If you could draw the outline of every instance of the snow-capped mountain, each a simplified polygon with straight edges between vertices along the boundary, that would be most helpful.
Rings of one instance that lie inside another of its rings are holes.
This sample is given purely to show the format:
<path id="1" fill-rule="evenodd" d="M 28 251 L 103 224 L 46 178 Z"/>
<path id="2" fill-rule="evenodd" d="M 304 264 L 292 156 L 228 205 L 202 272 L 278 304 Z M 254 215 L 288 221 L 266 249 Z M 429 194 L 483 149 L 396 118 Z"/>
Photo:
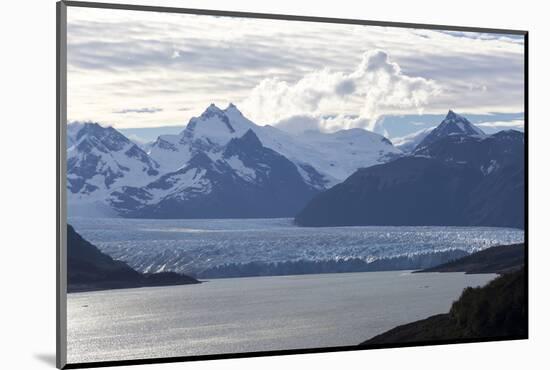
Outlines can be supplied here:
<path id="1" fill-rule="evenodd" d="M 91 123 L 73 123 L 68 127 L 68 185 L 71 205 L 85 210 L 74 214 L 95 214 L 86 209 L 91 204 L 103 214 L 137 217 L 259 217 L 291 216 L 315 194 L 341 182 L 357 169 L 385 162 L 403 154 L 382 136 L 362 129 L 343 130 L 333 133 L 311 131 L 295 136 L 271 126 L 259 126 L 248 119 L 232 104 L 223 110 L 212 104 L 200 116 L 192 118 L 181 133 L 174 135 L 160 135 L 153 144 L 140 147 L 113 128 Z M 248 199 L 256 199 L 247 206 Z"/>
<path id="2" fill-rule="evenodd" d="M 67 125 L 67 149 L 71 148 L 77 141 L 77 135 L 80 129 L 83 128 L 86 123 L 82 122 L 72 122 Z"/>
<path id="3" fill-rule="evenodd" d="M 232 104 L 223 110 L 212 104 L 198 117 L 192 118 L 186 128 L 178 135 L 164 135 L 159 137 L 149 150 L 150 156 L 166 170 L 174 170 L 179 168 L 197 152 L 219 153 L 232 138 L 241 137 L 247 130 L 252 130 L 265 146 L 283 155 L 293 162 L 306 182 L 319 189 L 323 189 L 342 181 L 357 169 L 385 162 L 403 153 L 382 136 L 363 129 L 340 130 L 334 133 L 323 133 L 316 131 L 311 131 L 295 136 L 272 126 L 260 126 L 249 120 Z"/>
<path id="4" fill-rule="evenodd" d="M 160 163 L 164 170 L 171 171 L 175 170 L 181 167 L 196 154 L 199 152 L 210 153 L 214 155 L 219 154 L 231 139 L 243 136 L 250 129 L 256 129 L 259 127 L 244 117 L 232 103 L 224 110 L 222 110 L 212 103 L 199 117 L 193 117 L 189 122 L 184 130 L 179 135 L 161 135 L 150 147 L 148 154 L 159 163 Z"/>
<path id="5" fill-rule="evenodd" d="M 319 190 L 305 182 L 295 164 L 282 155 L 268 148 L 264 147 L 254 132 L 250 129 L 241 137 L 231 139 L 225 146 L 221 146 L 222 140 L 204 140 L 201 144 L 208 148 L 219 150 L 215 152 L 197 151 L 183 167 L 165 174 L 153 182 L 141 188 L 131 187 L 124 187 L 112 193 L 109 202 L 121 214 L 131 217 L 154 218 L 234 218 L 279 217 L 291 216 L 297 213 Z"/>
<path id="6" fill-rule="evenodd" d="M 478 135 L 449 134 L 418 148 L 411 154 L 387 163 L 359 170 L 343 182 L 316 196 L 296 217 L 296 223 L 305 226 L 393 225 L 432 225 L 524 227 L 524 134 L 518 131 L 510 130 L 490 135 Z"/>
<path id="7" fill-rule="evenodd" d="M 474 136 L 484 137 L 485 133 L 480 129 L 471 123 L 464 117 L 455 113 L 450 109 L 445 119 L 434 129 L 416 146 L 415 150 L 423 148 L 440 139 L 451 135 Z"/>
<path id="8" fill-rule="evenodd" d="M 161 135 L 151 146 L 148 153 L 153 159 L 159 163 L 164 171 L 174 171 L 182 167 L 197 153 L 206 153 L 214 158 L 220 155 L 224 148 L 232 139 L 242 137 L 247 131 L 252 130 L 260 139 L 263 145 L 285 155 L 284 151 L 278 150 L 282 147 L 293 147 L 299 144 L 292 141 L 291 137 L 276 129 L 263 127 L 255 124 L 249 120 L 232 104 L 223 110 L 212 104 L 198 117 L 192 118 L 184 130 L 178 135 Z M 298 158 L 288 158 L 296 165 L 305 182 L 318 189 L 324 189 L 330 183 L 335 181 L 329 175 L 320 173 L 311 165 Z"/>
<path id="9" fill-rule="evenodd" d="M 360 128 L 342 130 L 332 133 L 324 133 L 317 131 L 308 131 L 294 137 L 284 133 L 277 133 L 275 128 L 265 127 L 265 131 L 272 130 L 269 136 L 272 141 L 272 147 L 290 158 L 300 158 L 300 160 L 309 164 L 323 174 L 326 174 L 331 186 L 344 180 L 358 169 L 386 162 L 403 154 L 400 150 L 394 147 L 390 141 L 383 136 Z"/>
<path id="10" fill-rule="evenodd" d="M 137 185 L 146 184 L 159 176 L 159 165 L 140 148 L 112 127 L 103 127 L 96 123 L 75 123 L 68 125 L 67 146 L 67 182 L 69 206 L 71 214 L 80 214 L 79 208 L 88 215 L 92 211 L 90 206 L 94 205 L 100 208 L 104 208 L 103 201 L 110 191 L 124 185 Z M 106 210 L 97 209 L 100 213 Z"/>

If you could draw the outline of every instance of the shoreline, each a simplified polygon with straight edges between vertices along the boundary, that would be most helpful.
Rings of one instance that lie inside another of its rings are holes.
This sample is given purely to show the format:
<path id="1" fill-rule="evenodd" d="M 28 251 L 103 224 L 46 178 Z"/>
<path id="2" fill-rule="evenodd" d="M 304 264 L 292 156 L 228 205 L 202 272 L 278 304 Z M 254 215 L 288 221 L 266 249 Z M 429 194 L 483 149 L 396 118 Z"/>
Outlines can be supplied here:
<path id="1" fill-rule="evenodd" d="M 443 278 L 432 274 L 412 274 L 408 271 L 387 271 L 372 273 L 357 273 L 266 277 L 261 279 L 217 279 L 196 287 L 156 287 L 145 290 L 126 290 L 83 293 L 68 295 L 69 326 L 75 334 L 84 331 L 88 333 L 86 338 L 76 337 L 72 346 L 75 359 L 94 359 L 95 354 L 101 355 L 115 339 L 124 345 L 113 354 L 116 358 L 131 357 L 136 354 L 135 349 L 145 347 L 149 338 L 155 338 L 159 345 L 152 348 L 154 356 L 174 356 L 240 352 L 243 347 L 256 351 L 268 351 L 291 348 L 325 348 L 337 346 L 356 346 L 365 336 L 376 335 L 395 326 L 427 316 L 443 312 L 464 287 L 483 285 L 495 275 L 481 275 L 447 274 Z M 149 328 L 147 337 L 143 337 L 141 329 L 145 326 Z"/>
<path id="2" fill-rule="evenodd" d="M 67 294 L 82 292 L 141 288 L 145 287 L 182 285 L 203 283 L 212 280 L 239 279 L 304 276 L 307 275 L 318 276 L 375 272 L 388 272 L 392 271 L 415 274 L 419 273 L 446 272 L 463 272 L 466 274 L 480 274 L 495 273 L 501 275 L 507 271 L 512 271 L 519 268 L 523 263 L 523 244 L 508 244 L 490 247 L 474 253 L 465 255 L 464 257 L 453 259 L 443 264 L 428 268 L 422 269 L 416 269 L 407 267 L 403 268 L 380 268 L 360 269 L 350 270 L 342 269 L 340 271 L 320 272 L 288 273 L 281 273 L 226 276 L 200 278 L 195 278 L 196 282 L 172 283 L 167 283 L 149 284 L 138 283 L 134 286 L 89 286 L 76 286 L 76 283 Z M 311 264 L 320 263 L 330 263 L 337 264 L 342 262 L 330 260 L 328 261 L 307 261 Z M 486 266 L 482 264 L 488 259 L 497 260 Z M 119 283 L 123 285 L 126 282 L 113 282 L 105 284 L 111 284 L 115 285 Z M 474 259 L 482 257 L 481 263 Z M 506 253 L 501 253 L 502 248 L 506 248 Z M 169 272 L 163 274 L 177 274 Z M 379 261 L 386 261 L 386 259 L 380 259 Z M 100 285 L 105 282 L 99 282 Z M 291 262 L 296 264 L 296 261 Z"/>
<path id="3" fill-rule="evenodd" d="M 451 340 L 474 340 L 484 338 L 516 337 L 521 340 L 527 337 L 526 294 L 526 283 L 525 258 L 527 251 L 524 244 L 495 246 L 445 264 L 413 273 L 445 273 L 462 272 L 466 274 L 478 274 L 493 273 L 499 275 L 482 287 L 474 288 L 466 288 L 453 304 L 447 313 L 435 315 L 399 326 L 375 336 L 359 344 L 364 347 L 386 345 L 396 345 L 408 343 L 415 343 Z"/>

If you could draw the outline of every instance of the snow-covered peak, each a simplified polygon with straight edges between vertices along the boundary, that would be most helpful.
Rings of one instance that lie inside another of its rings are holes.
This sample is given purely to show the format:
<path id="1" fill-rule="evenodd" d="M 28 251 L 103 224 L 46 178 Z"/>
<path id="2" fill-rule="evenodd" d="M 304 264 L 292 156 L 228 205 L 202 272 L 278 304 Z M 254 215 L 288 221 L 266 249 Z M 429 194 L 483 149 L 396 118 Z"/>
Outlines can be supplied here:
<path id="1" fill-rule="evenodd" d="M 69 214 L 74 215 L 110 215 L 112 210 L 103 202 L 110 191 L 128 185 L 145 185 L 154 179 L 160 174 L 159 165 L 134 143 L 112 127 L 104 127 L 96 123 L 86 122 L 81 124 L 70 125 L 68 131 L 67 168 L 67 182 L 69 206 Z"/>
<path id="2" fill-rule="evenodd" d="M 185 142 L 189 143 L 195 141 L 200 141 L 204 144 L 223 146 L 233 137 L 235 131 L 224 111 L 212 104 L 198 117 L 193 117 L 189 122 L 187 126 L 182 133 L 182 143 Z"/>
<path id="3" fill-rule="evenodd" d="M 229 103 L 229 104 L 225 110 L 224 108 L 224 112 L 227 114 L 232 114 L 232 113 L 241 115 L 242 117 L 242 113 L 237 107 L 237 106 L 232 103 Z"/>
<path id="4" fill-rule="evenodd" d="M 450 110 L 444 120 L 423 139 L 415 149 L 421 149 L 442 138 L 452 135 L 456 135 L 477 136 L 484 137 L 485 133 L 480 129 L 474 125 L 466 118 Z"/>
<path id="5" fill-rule="evenodd" d="M 222 114 L 223 116 L 223 111 L 219 108 L 213 103 L 212 102 L 202 114 L 201 116 L 218 115 Z"/>
<path id="6" fill-rule="evenodd" d="M 391 142 L 382 135 L 360 128 L 354 128 L 330 133 L 324 133 L 316 131 L 309 131 L 296 137 L 297 141 L 302 144 L 302 151 L 294 156 L 300 158 L 305 162 L 310 164 L 321 172 L 329 175 L 334 179 L 331 185 L 344 180 L 358 169 L 382 163 L 396 156 L 402 155 L 401 151 L 393 146 Z"/>
<path id="7" fill-rule="evenodd" d="M 215 156 L 220 154 L 224 148 L 232 139 L 242 137 L 249 129 L 257 133 L 263 129 L 246 118 L 234 104 L 230 104 L 223 110 L 214 104 L 210 104 L 202 114 L 191 119 L 184 130 L 178 135 L 161 135 L 148 150 L 148 154 L 163 167 L 164 171 L 173 171 L 183 166 L 196 152 L 204 152 Z"/>
<path id="8" fill-rule="evenodd" d="M 483 131 L 471 123 L 464 117 L 455 113 L 450 109 L 445 119 L 441 123 L 437 129 L 443 128 L 447 128 L 450 133 L 462 133 L 468 135 L 484 135 Z"/>
<path id="9" fill-rule="evenodd" d="M 93 147 L 102 152 L 113 151 L 119 151 L 133 143 L 122 134 L 115 129 L 109 126 L 103 126 L 95 122 L 76 122 L 68 125 L 67 130 L 67 147 L 69 151 L 75 150 L 76 147 L 79 151 L 90 151 Z"/>
<path id="10" fill-rule="evenodd" d="M 212 140 L 211 136 L 218 139 L 224 139 L 218 144 L 225 145 L 231 138 L 242 136 L 247 130 L 259 127 L 244 116 L 234 104 L 230 103 L 226 109 L 222 110 L 212 103 L 199 117 L 193 117 L 182 134 L 183 136 L 192 137 L 208 136 Z"/>
<path id="11" fill-rule="evenodd" d="M 446 120 L 451 119 L 449 120 L 460 118 L 464 118 L 459 115 L 456 114 L 453 110 L 449 110 L 445 119 Z"/>
<path id="12" fill-rule="evenodd" d="M 283 155 L 292 161 L 300 170 L 306 168 L 311 172 L 311 168 L 320 173 L 329 185 L 342 181 L 358 169 L 385 162 L 394 156 L 403 154 L 392 143 L 381 135 L 359 128 L 338 131 L 333 133 L 322 133 L 318 131 L 309 131 L 295 136 L 272 126 L 260 126 L 249 120 L 234 104 L 230 104 L 223 110 L 212 104 L 200 116 L 192 118 L 176 142 L 173 137 L 160 137 L 148 153 L 165 169 L 172 171 L 182 167 L 197 151 L 207 152 L 213 159 L 220 154 L 232 139 L 241 138 L 250 130 L 262 145 Z M 304 172 L 304 177 L 309 179 L 309 175 Z"/>

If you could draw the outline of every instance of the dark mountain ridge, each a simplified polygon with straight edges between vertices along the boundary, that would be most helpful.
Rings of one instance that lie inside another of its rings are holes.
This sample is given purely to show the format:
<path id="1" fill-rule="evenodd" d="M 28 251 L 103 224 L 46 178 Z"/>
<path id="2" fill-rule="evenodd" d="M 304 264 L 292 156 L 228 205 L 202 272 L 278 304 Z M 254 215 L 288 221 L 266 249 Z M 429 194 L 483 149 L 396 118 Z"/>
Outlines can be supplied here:
<path id="1" fill-rule="evenodd" d="M 185 275 L 172 272 L 166 272 L 151 274 L 142 274 L 129 267 L 125 262 L 114 260 L 109 256 L 103 253 L 96 247 L 87 241 L 78 234 L 71 225 L 67 225 L 67 292 L 73 292 L 111 289 L 132 288 L 139 287 L 173 285 L 191 284 L 200 283 L 195 279 Z"/>
<path id="2" fill-rule="evenodd" d="M 415 271 L 415 273 L 432 272 L 464 272 L 468 274 L 487 273 L 494 273 L 503 274 L 519 270 L 524 266 L 526 251 L 524 244 L 515 244 L 513 245 L 495 246 L 483 250 L 446 263 L 419 271 Z"/>
<path id="3" fill-rule="evenodd" d="M 304 226 L 402 225 L 461 226 L 492 226 L 524 228 L 524 133 L 511 130 L 489 136 L 476 134 L 472 135 L 454 133 L 440 138 L 427 144 L 419 145 L 412 155 L 399 158 L 387 163 L 358 170 L 343 182 L 316 196 L 295 218 L 296 224 Z M 447 127 L 450 123 L 443 121 L 442 128 Z"/>
<path id="4" fill-rule="evenodd" d="M 448 114 L 438 127 L 433 130 L 417 145 L 416 149 L 421 149 L 443 138 L 454 135 L 465 136 L 475 136 L 482 137 L 485 135 L 483 131 L 470 122 L 464 117 L 455 113 L 451 110 L 449 110 Z"/>

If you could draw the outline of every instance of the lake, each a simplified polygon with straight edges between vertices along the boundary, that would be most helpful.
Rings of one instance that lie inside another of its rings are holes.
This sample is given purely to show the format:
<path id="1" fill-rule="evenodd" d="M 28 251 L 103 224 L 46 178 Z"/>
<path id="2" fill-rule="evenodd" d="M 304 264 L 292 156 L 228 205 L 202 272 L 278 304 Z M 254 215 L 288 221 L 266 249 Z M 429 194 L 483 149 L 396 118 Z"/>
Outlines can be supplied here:
<path id="1" fill-rule="evenodd" d="M 412 274 L 407 271 L 387 271 L 381 272 L 215 279 L 196 285 L 115 290 L 68 294 L 68 363 L 177 356 L 186 356 L 355 345 L 393 327 L 440 313 L 448 312 L 452 302 L 457 299 L 464 287 L 482 285 L 494 278 L 494 274 L 466 275 L 462 273 L 428 273 Z"/>
<path id="2" fill-rule="evenodd" d="M 112 218 L 72 218 L 68 220 L 82 236 L 114 258 L 122 260 L 141 272 L 173 271 L 190 274 L 202 278 L 309 273 L 412 269 L 426 268 L 494 245 L 524 242 L 524 231 L 519 229 L 486 227 L 402 227 L 376 226 L 308 228 L 295 226 L 291 219 L 152 220 Z"/>

